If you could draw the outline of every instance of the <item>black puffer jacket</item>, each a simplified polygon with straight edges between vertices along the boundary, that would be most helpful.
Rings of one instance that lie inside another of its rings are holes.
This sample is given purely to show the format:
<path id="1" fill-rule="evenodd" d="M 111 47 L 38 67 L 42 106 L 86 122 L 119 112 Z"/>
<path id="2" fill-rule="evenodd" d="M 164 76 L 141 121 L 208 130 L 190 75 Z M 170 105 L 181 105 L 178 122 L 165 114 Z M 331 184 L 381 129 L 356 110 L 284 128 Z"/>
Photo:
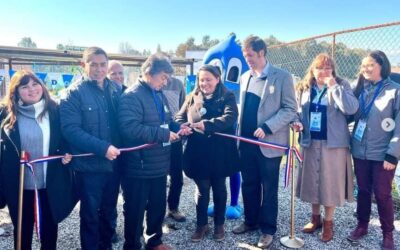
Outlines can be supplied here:
<path id="1" fill-rule="evenodd" d="M 122 139 L 122 143 L 124 147 L 131 147 L 141 145 L 147 143 L 158 143 L 154 147 L 128 152 L 122 154 L 122 172 L 124 177 L 145 178 L 156 178 L 166 175 L 170 164 L 170 146 L 164 146 L 161 144 L 169 141 L 169 137 L 170 129 L 160 127 L 163 123 L 160 118 L 151 89 L 146 82 L 139 80 L 133 87 L 126 90 L 122 96 L 120 101 L 118 114 L 120 131 Z M 163 99 L 165 114 L 165 123 L 171 125 L 171 116 L 166 98 Z"/>
<path id="2" fill-rule="evenodd" d="M 234 126 L 237 121 L 238 111 L 234 94 L 226 89 L 222 84 L 218 84 L 212 98 L 208 100 L 204 100 L 204 107 L 206 111 L 200 118 L 204 123 L 205 130 L 204 134 L 194 131 L 194 133 L 188 137 L 183 157 L 184 161 L 184 171 L 187 176 L 194 179 L 205 179 L 225 177 L 229 176 L 238 171 L 238 153 L 235 140 L 219 136 L 213 134 L 216 132 L 234 134 Z M 175 117 L 176 122 L 183 123 L 188 121 L 188 113 L 194 105 L 194 95 L 202 95 L 198 93 L 189 96 L 180 110 Z"/>

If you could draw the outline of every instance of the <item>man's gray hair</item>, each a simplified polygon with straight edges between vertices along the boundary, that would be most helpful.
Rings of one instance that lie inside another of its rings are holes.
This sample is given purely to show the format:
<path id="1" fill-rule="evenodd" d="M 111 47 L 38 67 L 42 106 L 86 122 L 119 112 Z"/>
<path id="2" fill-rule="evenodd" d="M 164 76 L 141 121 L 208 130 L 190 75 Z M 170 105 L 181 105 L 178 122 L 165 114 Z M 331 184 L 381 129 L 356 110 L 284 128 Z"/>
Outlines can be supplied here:
<path id="1" fill-rule="evenodd" d="M 116 60 L 110 60 L 108 63 L 108 69 L 109 69 L 114 65 L 121 65 L 119 66 L 123 67 L 123 65 L 120 61 Z"/>
<path id="2" fill-rule="evenodd" d="M 153 76 L 155 75 L 163 72 L 169 74 L 173 74 L 174 70 L 170 62 L 169 58 L 159 53 L 157 53 L 149 56 L 145 62 L 143 64 L 141 68 L 142 74 L 150 74 L 148 75 Z"/>

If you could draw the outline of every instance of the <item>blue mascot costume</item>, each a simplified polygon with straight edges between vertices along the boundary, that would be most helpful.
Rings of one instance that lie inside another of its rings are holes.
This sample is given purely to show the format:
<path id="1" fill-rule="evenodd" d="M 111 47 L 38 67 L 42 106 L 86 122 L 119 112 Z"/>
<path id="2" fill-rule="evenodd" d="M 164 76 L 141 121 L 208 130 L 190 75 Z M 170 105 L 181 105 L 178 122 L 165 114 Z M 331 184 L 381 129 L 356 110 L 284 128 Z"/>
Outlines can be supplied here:
<path id="1" fill-rule="evenodd" d="M 236 44 L 236 35 L 231 35 L 228 39 L 223 41 L 209 49 L 206 53 L 203 59 L 204 64 L 209 64 L 220 67 L 222 74 L 221 79 L 225 86 L 235 94 L 237 103 L 239 102 L 240 87 L 239 82 L 240 76 L 249 69 L 249 68 L 244 58 L 240 45 Z M 231 199 L 230 206 L 227 206 L 226 215 L 227 219 L 236 219 L 240 217 L 242 212 L 242 209 L 238 203 L 241 181 L 241 177 L 239 172 L 238 172 L 230 176 L 230 189 Z M 208 215 L 213 217 L 214 211 L 214 206 L 210 206 L 208 210 Z"/>

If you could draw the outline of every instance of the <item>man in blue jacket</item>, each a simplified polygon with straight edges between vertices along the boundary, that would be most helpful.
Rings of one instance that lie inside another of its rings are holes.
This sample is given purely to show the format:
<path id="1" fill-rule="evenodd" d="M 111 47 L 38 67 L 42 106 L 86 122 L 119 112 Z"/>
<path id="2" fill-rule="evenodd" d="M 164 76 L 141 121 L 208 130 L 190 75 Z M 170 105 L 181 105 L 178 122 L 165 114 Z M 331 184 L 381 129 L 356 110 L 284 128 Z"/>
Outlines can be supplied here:
<path id="1" fill-rule="evenodd" d="M 69 87 L 66 97 L 62 99 L 60 106 L 60 113 L 62 132 L 69 143 L 73 154 L 88 153 L 94 153 L 96 156 L 76 158 L 72 160 L 72 166 L 76 174 L 77 189 L 80 200 L 80 216 L 81 222 L 80 227 L 81 245 L 82 249 L 111 249 L 112 219 L 118 191 L 113 190 L 117 185 L 110 185 L 113 180 L 113 173 L 115 160 L 120 153 L 118 146 L 120 139 L 118 134 L 117 117 L 117 106 L 122 87 L 106 78 L 107 73 L 108 59 L 106 52 L 99 47 L 89 47 L 83 53 L 82 65 L 85 74 L 83 78 Z"/>

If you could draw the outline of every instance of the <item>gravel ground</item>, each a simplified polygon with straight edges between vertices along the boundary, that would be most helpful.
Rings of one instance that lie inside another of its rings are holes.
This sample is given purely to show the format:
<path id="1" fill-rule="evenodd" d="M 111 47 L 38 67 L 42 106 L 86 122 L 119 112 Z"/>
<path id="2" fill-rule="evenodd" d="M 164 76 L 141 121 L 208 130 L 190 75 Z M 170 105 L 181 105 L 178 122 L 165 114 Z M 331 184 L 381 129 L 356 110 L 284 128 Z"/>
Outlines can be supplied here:
<path id="1" fill-rule="evenodd" d="M 233 227 L 241 223 L 242 219 L 236 220 L 228 220 L 225 225 L 226 233 L 225 241 L 218 243 L 212 240 L 212 233 L 208 235 L 206 239 L 199 243 L 190 243 L 190 237 L 195 228 L 195 205 L 193 196 L 195 187 L 193 183 L 190 179 L 185 179 L 185 182 L 182 195 L 180 209 L 187 217 L 187 221 L 183 223 L 177 223 L 168 218 L 165 221 L 163 241 L 176 249 L 184 250 L 195 249 L 257 249 L 256 244 L 260 235 L 259 232 L 253 232 L 240 235 L 234 235 L 231 231 Z M 328 243 L 322 243 L 318 238 L 317 233 L 310 235 L 304 234 L 300 232 L 301 227 L 308 222 L 310 215 L 310 208 L 309 204 L 296 200 L 295 217 L 295 226 L 296 236 L 304 240 L 305 244 L 303 249 L 380 249 L 381 239 L 381 231 L 376 206 L 373 206 L 372 215 L 369 230 L 369 234 L 361 241 L 359 245 L 352 245 L 345 239 L 350 231 L 356 224 L 356 218 L 352 216 L 355 208 L 355 203 L 348 203 L 336 211 L 335 218 L 335 235 L 333 240 Z M 80 249 L 79 232 L 79 204 L 67 219 L 62 222 L 59 226 L 58 249 Z M 279 206 L 278 229 L 271 249 L 288 249 L 280 244 L 279 239 L 289 234 L 290 204 L 290 189 L 284 189 L 281 185 L 279 193 Z M 12 249 L 13 242 L 12 225 L 6 209 L 0 211 L 0 227 L 4 229 L 5 233 L 0 236 L 0 249 Z M 118 226 L 117 231 L 122 240 L 113 245 L 114 249 L 122 249 L 123 242 L 122 238 L 123 234 L 122 196 L 120 194 L 118 205 Z M 398 211 L 396 215 L 394 237 L 396 246 L 400 249 L 400 215 Z M 33 249 L 39 249 L 39 246 L 34 239 Z M 210 225 L 212 225 L 212 220 L 210 217 Z"/>

